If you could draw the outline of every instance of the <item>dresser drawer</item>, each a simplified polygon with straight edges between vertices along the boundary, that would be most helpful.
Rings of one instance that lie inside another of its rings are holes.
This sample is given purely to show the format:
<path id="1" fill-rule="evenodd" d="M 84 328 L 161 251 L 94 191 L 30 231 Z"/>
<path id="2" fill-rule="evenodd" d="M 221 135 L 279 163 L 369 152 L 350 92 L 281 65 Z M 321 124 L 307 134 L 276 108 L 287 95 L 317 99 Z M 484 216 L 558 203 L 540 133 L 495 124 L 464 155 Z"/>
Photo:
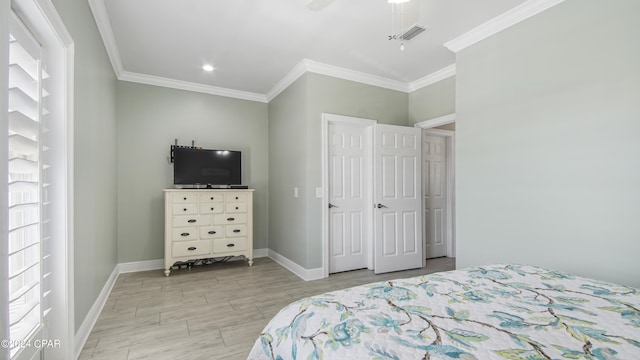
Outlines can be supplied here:
<path id="1" fill-rule="evenodd" d="M 199 196 L 199 200 L 201 203 L 208 202 L 216 203 L 223 202 L 224 200 L 224 194 L 218 193 L 207 193 L 205 194 L 200 194 Z"/>
<path id="2" fill-rule="evenodd" d="M 228 213 L 246 213 L 247 211 L 247 203 L 227 203 L 225 207 L 225 212 Z"/>
<path id="3" fill-rule="evenodd" d="M 197 226 L 210 225 L 211 223 L 211 216 L 206 216 L 194 215 L 192 216 L 174 216 L 172 219 L 172 225 L 175 227 L 193 226 Z"/>
<path id="4" fill-rule="evenodd" d="M 228 237 L 237 237 L 246 236 L 247 234 L 247 225 L 245 224 L 236 224 L 232 225 L 226 225 L 225 228 L 225 236 Z"/>
<path id="5" fill-rule="evenodd" d="M 172 230 L 172 240 L 175 241 L 198 240 L 198 228 L 196 227 L 182 227 L 180 228 L 176 228 Z"/>
<path id="6" fill-rule="evenodd" d="M 196 203 L 184 203 L 180 204 L 176 204 L 172 205 L 172 214 L 175 215 L 186 214 L 184 215 L 193 214 L 198 214 L 197 210 L 198 210 Z"/>
<path id="7" fill-rule="evenodd" d="M 224 207 L 223 203 L 207 203 L 203 204 L 201 203 L 199 207 L 200 211 L 200 214 L 208 214 L 223 213 Z"/>
<path id="8" fill-rule="evenodd" d="M 213 240 L 213 250 L 214 254 L 229 252 L 236 252 L 246 250 L 247 246 L 247 238 L 235 238 L 231 239 L 217 239 Z"/>
<path id="9" fill-rule="evenodd" d="M 211 240 L 199 240 L 197 241 L 191 241 L 177 242 L 172 244 L 172 255 L 175 257 L 194 257 L 202 255 L 207 255 L 211 253 Z"/>
<path id="10" fill-rule="evenodd" d="M 225 193 L 225 201 L 226 203 L 233 202 L 246 202 L 247 200 L 247 194 L 245 193 Z"/>
<path id="11" fill-rule="evenodd" d="M 172 204 L 187 203 L 195 203 L 197 200 L 197 194 L 195 193 L 177 193 L 172 195 Z"/>
<path id="12" fill-rule="evenodd" d="M 216 225 L 232 224 L 237 223 L 246 223 L 247 221 L 247 215 L 245 214 L 217 214 L 219 215 L 214 215 L 213 219 L 213 223 Z"/>
<path id="13" fill-rule="evenodd" d="M 219 238 L 224 237 L 225 233 L 223 232 L 225 231 L 223 226 L 206 226 L 204 227 L 200 227 L 199 229 L 200 239 L 208 239 Z"/>

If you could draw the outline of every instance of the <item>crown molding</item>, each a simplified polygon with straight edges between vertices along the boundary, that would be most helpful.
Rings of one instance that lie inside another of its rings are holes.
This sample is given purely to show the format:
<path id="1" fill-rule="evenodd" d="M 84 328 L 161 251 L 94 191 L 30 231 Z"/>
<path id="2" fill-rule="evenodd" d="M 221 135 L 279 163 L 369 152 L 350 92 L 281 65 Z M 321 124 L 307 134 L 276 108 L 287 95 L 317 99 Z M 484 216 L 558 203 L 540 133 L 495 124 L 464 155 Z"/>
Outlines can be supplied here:
<path id="1" fill-rule="evenodd" d="M 182 81 L 125 71 L 106 10 L 104 0 L 88 0 L 92 12 L 116 76 L 120 80 L 197 92 L 259 102 L 268 103 L 304 74 L 308 72 L 320 74 L 406 93 L 415 91 L 452 76 L 456 76 L 456 66 L 453 64 L 415 81 L 408 83 L 322 63 L 308 59 L 304 59 L 297 64 L 265 94 L 255 93 Z M 529 0 L 515 8 L 444 44 L 450 51 L 457 52 L 471 45 L 558 4 L 566 0 Z"/>
<path id="2" fill-rule="evenodd" d="M 403 82 L 382 77 L 322 63 L 308 59 L 303 59 L 277 83 L 266 95 L 267 101 L 271 101 L 273 99 L 304 74 L 309 73 L 314 73 L 329 76 L 360 83 L 403 92 L 409 93 L 409 84 Z"/>
<path id="3" fill-rule="evenodd" d="M 118 48 L 105 5 L 104 0 L 89 0 L 89 4 L 97 26 L 116 76 L 118 80 L 126 81 L 190 91 L 222 96 L 266 103 L 266 96 L 261 94 L 199 84 L 137 73 L 129 72 L 125 71 L 122 62 L 120 53 Z"/>
<path id="4" fill-rule="evenodd" d="M 282 79 L 278 81 L 266 95 L 267 102 L 271 101 L 292 84 L 299 78 L 307 72 L 305 65 L 305 61 L 304 59 L 294 66 Z"/>
<path id="5" fill-rule="evenodd" d="M 304 74 L 308 72 L 320 74 L 360 83 L 408 93 L 448 77 L 455 75 L 455 64 L 411 83 L 407 83 L 323 63 L 308 59 L 304 59 L 295 66 L 265 94 L 261 94 L 205 85 L 125 71 L 105 5 L 104 0 L 88 0 L 89 5 L 117 79 L 119 80 L 178 89 L 247 100 L 268 103 Z"/>
<path id="6" fill-rule="evenodd" d="M 124 68 L 121 60 L 121 56 L 119 51 L 107 12 L 105 5 L 104 0 L 89 0 L 89 5 L 97 26 L 99 32 L 101 36 L 109 58 L 118 80 L 124 72 Z"/>
<path id="7" fill-rule="evenodd" d="M 196 92 L 245 100 L 267 103 L 267 97 L 262 94 L 242 91 L 219 87 L 205 85 L 189 82 L 166 78 L 136 73 L 128 72 L 124 71 L 118 78 L 119 80 L 157 86 Z"/>
<path id="8" fill-rule="evenodd" d="M 166 87 L 210 94 L 267 103 L 274 98 L 301 76 L 307 72 L 311 72 L 381 87 L 404 92 L 409 92 L 409 84 L 399 81 L 325 64 L 308 59 L 304 59 L 290 71 L 266 94 L 253 93 L 225 88 L 210 86 L 137 73 L 128 72 L 124 70 L 120 54 L 107 13 L 104 0 L 89 0 L 89 4 L 116 76 L 119 80 Z"/>
<path id="9" fill-rule="evenodd" d="M 482 40 L 531 17 L 560 3 L 566 0 L 528 0 L 520 5 L 498 16 L 460 36 L 444 44 L 448 49 L 456 53 Z"/>
<path id="10" fill-rule="evenodd" d="M 445 79 L 456 75 L 456 65 L 452 64 L 435 72 L 428 75 L 413 82 L 409 83 L 409 92 L 413 92 L 422 88 L 428 86 Z"/>
<path id="11" fill-rule="evenodd" d="M 308 59 L 304 59 L 305 67 L 306 71 L 319 74 L 330 76 L 361 83 L 403 92 L 409 92 L 409 85 L 405 82 L 399 81 L 352 70 L 322 63 Z"/>

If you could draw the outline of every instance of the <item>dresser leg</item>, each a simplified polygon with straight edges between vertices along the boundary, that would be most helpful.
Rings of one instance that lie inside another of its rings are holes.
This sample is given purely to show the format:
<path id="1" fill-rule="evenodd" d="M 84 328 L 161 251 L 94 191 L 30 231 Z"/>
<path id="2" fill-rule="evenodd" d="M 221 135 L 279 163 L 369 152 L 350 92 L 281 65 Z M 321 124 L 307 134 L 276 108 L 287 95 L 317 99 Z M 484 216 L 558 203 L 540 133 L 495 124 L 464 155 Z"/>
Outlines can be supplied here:
<path id="1" fill-rule="evenodd" d="M 251 268 L 253 265 L 253 260 L 251 259 L 248 260 L 248 264 Z"/>
<path id="2" fill-rule="evenodd" d="M 165 270 L 164 269 L 164 273 L 167 278 L 170 274 L 171 269 L 170 268 Z"/>

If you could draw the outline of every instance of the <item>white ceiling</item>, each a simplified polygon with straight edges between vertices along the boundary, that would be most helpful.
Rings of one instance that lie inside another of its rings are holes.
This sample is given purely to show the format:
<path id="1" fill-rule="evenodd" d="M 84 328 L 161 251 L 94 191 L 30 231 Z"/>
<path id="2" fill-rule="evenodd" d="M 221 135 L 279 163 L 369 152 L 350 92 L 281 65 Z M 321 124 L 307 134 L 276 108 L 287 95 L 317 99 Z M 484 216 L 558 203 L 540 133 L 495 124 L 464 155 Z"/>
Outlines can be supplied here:
<path id="1" fill-rule="evenodd" d="M 419 23 L 429 29 L 407 43 L 404 51 L 400 51 L 398 42 L 387 40 L 391 30 L 391 7 L 386 0 L 336 0 L 320 11 L 308 10 L 307 0 L 89 0 L 110 57 L 119 78 L 126 80 L 203 89 L 214 89 L 234 95 L 243 95 L 265 98 L 290 71 L 302 63 L 326 66 L 398 84 L 409 84 L 455 63 L 455 54 L 443 44 L 522 4 L 526 0 L 411 0 L 420 4 Z M 207 73 L 200 68 L 205 62 L 215 66 L 215 72 Z"/>

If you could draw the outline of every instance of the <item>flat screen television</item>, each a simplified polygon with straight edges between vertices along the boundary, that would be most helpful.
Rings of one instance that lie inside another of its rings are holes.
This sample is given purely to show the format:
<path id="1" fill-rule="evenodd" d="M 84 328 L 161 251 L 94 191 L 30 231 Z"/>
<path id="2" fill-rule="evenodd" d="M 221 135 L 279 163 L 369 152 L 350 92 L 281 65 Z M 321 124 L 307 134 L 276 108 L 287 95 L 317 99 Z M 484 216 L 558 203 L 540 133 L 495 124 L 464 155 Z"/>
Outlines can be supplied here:
<path id="1" fill-rule="evenodd" d="M 176 147 L 173 149 L 174 169 L 174 185 L 192 185 L 223 186 L 242 185 L 241 156 L 240 151 L 187 148 Z"/>

